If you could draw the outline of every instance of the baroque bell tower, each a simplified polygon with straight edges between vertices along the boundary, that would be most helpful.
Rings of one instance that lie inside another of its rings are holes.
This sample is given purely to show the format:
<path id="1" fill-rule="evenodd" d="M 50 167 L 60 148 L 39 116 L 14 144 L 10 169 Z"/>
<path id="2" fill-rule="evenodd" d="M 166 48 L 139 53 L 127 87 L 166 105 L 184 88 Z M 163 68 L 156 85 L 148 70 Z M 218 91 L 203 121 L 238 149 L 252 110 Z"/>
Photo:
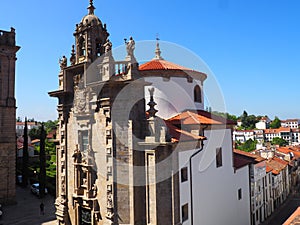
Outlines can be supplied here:
<path id="1" fill-rule="evenodd" d="M 72 48 L 69 66 L 65 56 L 60 60 L 59 89 L 49 93 L 50 96 L 58 98 L 58 118 L 59 124 L 57 136 L 58 140 L 57 151 L 57 182 L 56 217 L 59 225 L 89 225 L 146 224 L 146 208 L 144 200 L 146 195 L 145 178 L 145 157 L 143 146 L 139 146 L 139 141 L 144 140 L 146 119 L 144 92 L 145 86 L 149 85 L 140 75 L 138 63 L 134 57 L 135 43 L 133 37 L 126 39 L 124 48 L 127 52 L 125 59 L 117 61 L 113 58 L 112 47 L 106 27 L 94 13 L 95 8 L 92 0 L 89 1 L 88 12 L 76 27 L 74 34 L 75 42 Z"/>
<path id="2" fill-rule="evenodd" d="M 96 58 L 104 54 L 105 48 L 104 50 L 104 45 L 106 42 L 109 35 L 106 28 L 106 24 L 103 25 L 99 18 L 94 14 L 95 8 L 93 4 L 93 0 L 90 0 L 90 4 L 87 9 L 88 9 L 88 14 L 83 17 L 82 21 L 78 24 L 76 24 L 76 29 L 74 34 L 75 38 L 76 46 L 76 61 L 73 61 L 73 63 L 89 62 L 93 62 Z"/>

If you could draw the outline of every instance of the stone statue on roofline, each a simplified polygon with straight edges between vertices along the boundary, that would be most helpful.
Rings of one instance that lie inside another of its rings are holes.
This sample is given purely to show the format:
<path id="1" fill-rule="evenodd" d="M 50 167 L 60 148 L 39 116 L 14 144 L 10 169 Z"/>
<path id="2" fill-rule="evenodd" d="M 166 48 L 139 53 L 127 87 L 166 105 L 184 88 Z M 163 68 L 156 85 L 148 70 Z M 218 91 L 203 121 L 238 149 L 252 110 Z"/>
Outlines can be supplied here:
<path id="1" fill-rule="evenodd" d="M 108 39 L 107 39 L 105 44 L 103 46 L 105 50 L 105 55 L 110 56 L 108 55 L 112 55 L 111 51 L 112 49 L 112 44 L 110 40 Z"/>
<path id="2" fill-rule="evenodd" d="M 133 53 L 135 49 L 135 40 L 134 42 L 133 37 L 130 37 L 129 41 L 128 42 L 125 38 L 125 41 L 127 53 L 128 56 L 134 56 L 134 53 Z"/>
<path id="3" fill-rule="evenodd" d="M 64 55 L 61 59 L 59 59 L 60 68 L 62 69 L 66 67 L 67 65 L 67 59 Z"/>

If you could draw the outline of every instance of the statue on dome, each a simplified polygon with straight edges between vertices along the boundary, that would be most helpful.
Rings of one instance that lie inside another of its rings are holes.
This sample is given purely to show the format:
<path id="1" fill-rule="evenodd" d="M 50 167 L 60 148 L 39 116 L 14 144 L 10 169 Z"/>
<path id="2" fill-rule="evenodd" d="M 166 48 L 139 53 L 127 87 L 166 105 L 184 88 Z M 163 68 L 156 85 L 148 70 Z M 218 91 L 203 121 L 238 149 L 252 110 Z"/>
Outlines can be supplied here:
<path id="1" fill-rule="evenodd" d="M 125 39 L 126 48 L 128 56 L 133 56 L 133 53 L 135 49 L 135 42 L 131 36 L 130 39 L 127 43 L 127 40 Z"/>
<path id="2" fill-rule="evenodd" d="M 61 59 L 59 59 L 60 68 L 62 69 L 66 67 L 67 65 L 67 59 L 64 55 Z"/>

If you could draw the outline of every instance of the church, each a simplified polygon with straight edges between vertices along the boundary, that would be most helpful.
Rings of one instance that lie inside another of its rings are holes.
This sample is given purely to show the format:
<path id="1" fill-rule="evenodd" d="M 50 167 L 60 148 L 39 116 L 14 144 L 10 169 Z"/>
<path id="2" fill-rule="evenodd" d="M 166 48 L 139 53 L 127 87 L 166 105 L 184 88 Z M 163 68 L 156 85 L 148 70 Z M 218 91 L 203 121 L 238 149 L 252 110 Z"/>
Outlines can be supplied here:
<path id="1" fill-rule="evenodd" d="M 153 224 L 158 225 L 229 224 L 233 225 L 250 224 L 249 179 L 248 168 L 234 168 L 233 163 L 231 134 L 234 123 L 205 111 L 203 86 L 207 76 L 207 74 L 184 67 L 163 59 L 158 39 L 154 49 L 153 59 L 140 65 L 134 53 L 136 47 L 134 38 L 130 37 L 125 43 L 126 56 L 122 59 L 115 60 L 107 26 L 94 14 L 95 8 L 92 0 L 89 1 L 88 12 L 76 26 L 74 35 L 75 39 L 69 60 L 64 55 L 60 61 L 60 71 L 58 75 L 58 90 L 49 92 L 49 96 L 58 98 L 58 107 L 57 183 L 56 214 L 59 225 L 94 225 L 125 224 L 138 225 Z M 175 91 L 177 96 L 183 97 L 180 101 L 170 98 L 168 90 L 174 90 L 174 84 L 179 88 Z M 242 197 L 237 200 L 237 193 Z"/>
<path id="2" fill-rule="evenodd" d="M 15 29 L 13 28 L 9 31 L 0 30 L 0 175 L 1 179 L 0 186 L 0 203 L 15 203 L 16 191 L 15 185 L 16 175 L 16 168 L 15 164 L 16 160 L 16 111 L 15 88 L 15 74 L 16 54 L 20 47 L 16 45 L 15 36 Z"/>

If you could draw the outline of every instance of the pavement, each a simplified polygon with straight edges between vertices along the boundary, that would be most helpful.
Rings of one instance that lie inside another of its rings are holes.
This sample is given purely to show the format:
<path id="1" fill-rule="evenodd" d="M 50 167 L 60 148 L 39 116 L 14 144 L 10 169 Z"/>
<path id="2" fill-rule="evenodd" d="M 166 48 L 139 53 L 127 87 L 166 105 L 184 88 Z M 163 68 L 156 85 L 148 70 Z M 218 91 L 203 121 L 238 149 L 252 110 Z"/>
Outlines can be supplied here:
<path id="1" fill-rule="evenodd" d="M 13 205 L 2 206 L 3 210 L 3 215 L 0 221 L 0 225 L 56 225 L 55 214 L 55 207 L 54 205 L 55 199 L 52 195 L 47 194 L 43 200 L 34 195 L 30 191 L 30 187 L 24 188 L 17 186 L 16 193 L 17 204 Z M 40 205 L 42 201 L 44 205 L 44 216 L 40 212 Z"/>

